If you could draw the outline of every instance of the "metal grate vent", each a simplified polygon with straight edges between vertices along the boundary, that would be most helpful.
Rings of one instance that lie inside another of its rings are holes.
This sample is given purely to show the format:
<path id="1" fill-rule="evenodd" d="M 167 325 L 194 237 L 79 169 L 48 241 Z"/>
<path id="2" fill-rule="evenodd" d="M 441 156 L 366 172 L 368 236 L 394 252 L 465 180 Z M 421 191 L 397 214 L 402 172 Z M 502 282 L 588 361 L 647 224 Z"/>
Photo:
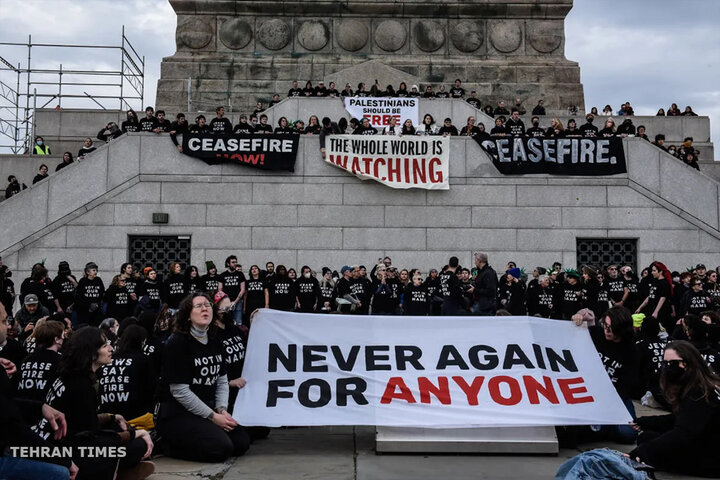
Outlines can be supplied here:
<path id="1" fill-rule="evenodd" d="M 629 265 L 637 272 L 637 239 L 576 239 L 577 253 L 577 263 L 578 267 L 589 265 L 599 269 L 605 267 L 610 264 L 625 265 Z"/>
<path id="2" fill-rule="evenodd" d="M 169 264 L 173 262 L 179 262 L 183 269 L 190 264 L 191 256 L 191 242 L 190 237 L 166 236 L 129 236 L 129 262 L 133 264 L 134 268 L 140 270 L 148 266 L 153 267 L 162 276 L 166 275 Z"/>

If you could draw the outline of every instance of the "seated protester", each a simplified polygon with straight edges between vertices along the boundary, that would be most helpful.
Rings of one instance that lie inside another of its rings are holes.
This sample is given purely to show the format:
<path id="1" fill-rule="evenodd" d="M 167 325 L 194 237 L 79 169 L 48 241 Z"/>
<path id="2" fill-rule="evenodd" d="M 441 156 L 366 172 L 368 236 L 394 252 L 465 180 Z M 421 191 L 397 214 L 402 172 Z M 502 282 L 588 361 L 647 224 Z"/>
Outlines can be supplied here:
<path id="1" fill-rule="evenodd" d="M 206 124 L 206 120 L 205 116 L 201 114 L 197 116 L 195 120 L 195 124 L 191 125 L 188 130 L 190 134 L 191 133 L 201 134 L 206 133 L 210 133 L 210 127 Z"/>
<path id="2" fill-rule="evenodd" d="M 449 98 L 449 93 L 445 90 L 445 86 L 441 84 L 438 89 L 438 90 L 435 94 L 436 98 Z"/>
<path id="3" fill-rule="evenodd" d="M 391 116 L 389 120 L 389 125 L 382 130 L 382 135 L 388 135 L 399 136 L 402 128 L 398 124 L 398 120 L 396 116 Z"/>
<path id="4" fill-rule="evenodd" d="M 189 292 L 185 277 L 182 273 L 182 269 L 180 263 L 176 262 L 172 262 L 169 266 L 168 270 L 168 274 L 163 283 L 162 298 L 164 303 L 166 303 L 170 309 L 175 310 L 179 307 L 180 302 L 184 299 Z"/>
<path id="5" fill-rule="evenodd" d="M 421 275 L 418 272 L 413 278 L 412 282 L 405 287 L 403 294 L 402 304 L 405 315 L 412 316 L 426 316 L 430 313 L 431 307 L 431 298 L 428 292 L 427 285 L 424 283 Z"/>
<path id="6" fill-rule="evenodd" d="M 79 467 L 82 478 L 103 479 L 113 479 L 117 468 L 119 477 L 125 474 L 136 475 L 132 478 L 145 478 L 154 472 L 154 465 L 149 462 L 140 462 L 152 454 L 153 444 L 147 431 L 128 429 L 127 422 L 123 416 L 109 413 L 97 413 L 99 400 L 95 386 L 100 368 L 111 363 L 113 348 L 99 328 L 87 327 L 74 332 L 67 341 L 58 365 L 58 377 L 49 389 L 46 399 L 47 404 L 64 413 L 67 424 L 67 437 L 58 445 L 73 447 L 73 460 Z M 102 447 L 112 446 L 125 448 L 125 455 L 121 459 L 80 455 L 81 447 Z M 54 431 L 46 420 L 41 420 L 34 428 L 44 439 L 49 439 Z"/>
<path id="7" fill-rule="evenodd" d="M 243 300 L 243 317 L 246 325 L 250 325 L 249 319 L 255 310 L 265 307 L 265 283 L 262 277 L 259 267 L 256 265 L 252 265 L 249 271 L 249 275 L 246 280 L 246 291 Z"/>
<path id="8" fill-rule="evenodd" d="M 302 120 L 296 120 L 293 124 L 292 129 L 292 133 L 297 135 L 301 135 L 306 133 L 304 123 Z"/>
<path id="9" fill-rule="evenodd" d="M 241 114 L 239 118 L 239 122 L 233 129 L 233 133 L 238 134 L 250 134 L 254 133 L 255 129 L 248 123 L 247 119 L 247 115 Z"/>
<path id="10" fill-rule="evenodd" d="M 116 342 L 117 338 L 117 333 L 119 329 L 119 322 L 114 318 L 106 318 L 100 323 L 99 327 L 110 343 L 114 346 Z"/>
<path id="11" fill-rule="evenodd" d="M 273 276 L 267 280 L 264 287 L 265 301 L 265 308 L 271 308 L 277 310 L 288 311 L 292 311 L 295 306 L 295 299 L 296 295 L 292 280 L 288 276 L 288 271 L 284 265 L 278 265 Z"/>
<path id="12" fill-rule="evenodd" d="M 565 130 L 563 125 L 559 118 L 552 118 L 550 128 L 549 126 L 544 135 L 548 138 L 565 138 Z"/>
<path id="13" fill-rule="evenodd" d="M 422 123 L 417 130 L 417 135 L 437 135 L 438 128 L 435 124 L 434 118 L 429 114 L 425 114 Z"/>
<path id="14" fill-rule="evenodd" d="M 157 415 L 157 432 L 163 437 L 164 449 L 169 456 L 186 460 L 204 462 L 223 462 L 231 456 L 241 456 L 248 450 L 251 440 L 249 432 L 237 423 L 228 412 L 229 400 L 229 386 L 222 343 L 214 321 L 217 314 L 211 298 L 207 295 L 193 295 L 184 299 L 174 320 L 173 333 L 167 343 L 163 354 L 162 387 L 161 400 Z"/>
<path id="15" fill-rule="evenodd" d="M 616 136 L 617 131 L 616 133 L 615 122 L 612 117 L 608 117 L 605 122 L 604 128 L 598 132 L 597 136 L 601 138 L 607 138 Z"/>
<path id="16" fill-rule="evenodd" d="M 9 338 L 9 323 L 7 319 L 7 315 L 0 311 L 0 357 L 8 360 L 17 366 L 21 365 L 22 360 L 27 356 L 27 352 L 21 343 L 16 338 Z M 3 369 L 1 365 L 0 369 Z"/>
<path id="17" fill-rule="evenodd" d="M 145 110 L 145 117 L 139 120 L 140 126 L 140 131 L 145 132 L 153 132 L 157 126 L 157 120 L 154 115 L 154 111 L 153 107 L 148 106 Z"/>
<path id="18" fill-rule="evenodd" d="M 317 311 L 320 289 L 318 280 L 312 276 L 310 267 L 306 265 L 301 268 L 300 276 L 296 281 L 294 285 L 296 298 L 296 312 L 312 313 Z"/>
<path id="19" fill-rule="evenodd" d="M 622 124 L 618 127 L 617 132 L 618 136 L 623 136 L 623 137 L 635 135 L 636 131 L 635 127 L 632 122 L 632 119 L 628 118 L 625 118 Z"/>
<path id="20" fill-rule="evenodd" d="M 24 184 L 20 185 L 19 181 L 17 179 L 15 175 L 9 175 L 8 180 L 9 184 L 6 186 L 5 193 L 5 198 L 7 199 L 18 193 L 22 190 L 27 189 L 27 186 Z"/>
<path id="21" fill-rule="evenodd" d="M 295 80 L 292 82 L 292 86 L 290 90 L 289 88 L 288 94 L 288 98 L 304 96 L 303 91 L 303 90 L 298 87 L 298 82 L 299 81 Z"/>
<path id="22" fill-rule="evenodd" d="M 315 90 L 312 85 L 311 81 L 307 81 L 306 84 L 305 88 L 303 90 L 303 95 L 306 97 L 311 97 L 315 96 Z"/>
<path id="23" fill-rule="evenodd" d="M 536 116 L 532 116 L 531 122 L 533 126 L 526 131 L 526 135 L 531 138 L 545 138 L 545 129 L 539 127 L 539 118 Z"/>
<path id="24" fill-rule="evenodd" d="M 42 305 L 47 308 L 51 314 L 58 310 L 60 306 L 53 293 L 51 280 L 48 277 L 48 270 L 41 264 L 35 264 L 32 269 L 31 276 L 23 281 L 21 285 L 20 297 L 20 301 L 23 302 L 27 294 L 32 293 L 36 295 Z"/>
<path id="25" fill-rule="evenodd" d="M 93 262 L 89 262 L 84 269 L 84 275 L 78 283 L 75 294 L 75 300 L 73 310 L 73 325 L 85 324 L 97 327 L 103 318 L 101 304 L 105 291 L 103 281 L 97 276 L 98 266 Z"/>
<path id="26" fill-rule="evenodd" d="M 544 105 L 544 100 L 540 99 L 537 104 L 533 109 L 531 113 L 533 115 L 543 116 L 546 115 L 546 111 Z"/>
<path id="27" fill-rule="evenodd" d="M 684 157 L 681 157 L 686 165 L 690 166 L 695 169 L 699 171 L 699 166 L 697 162 L 697 157 L 694 153 L 690 152 L 687 152 Z"/>
<path id="28" fill-rule="evenodd" d="M 418 89 L 417 85 L 412 85 L 411 88 L 410 92 L 408 93 L 408 97 L 413 98 L 417 98 L 421 96 L 421 95 Z"/>
<path id="29" fill-rule="evenodd" d="M 505 122 L 504 127 L 507 134 L 516 137 L 525 135 L 525 129 L 524 122 L 520 118 L 520 114 L 519 109 L 513 108 L 510 118 Z"/>
<path id="30" fill-rule="evenodd" d="M 340 92 L 340 96 L 345 97 L 350 97 L 354 96 L 353 89 L 352 91 L 351 86 L 348 82 L 345 86 L 345 88 Z"/>
<path id="31" fill-rule="evenodd" d="M 228 134 L 232 132 L 233 128 L 232 123 L 228 119 L 224 117 L 225 111 L 224 106 L 218 106 L 216 109 L 216 117 L 211 120 L 209 126 L 211 133 L 216 134 Z"/>
<path id="32" fill-rule="evenodd" d="M 682 113 L 679 109 L 676 103 L 672 103 L 671 107 L 669 108 L 667 112 L 667 116 L 680 116 L 683 114 Z"/>
<path id="33" fill-rule="evenodd" d="M 103 296 L 104 316 L 108 318 L 123 319 L 133 314 L 128 290 L 125 285 L 125 279 L 119 274 L 114 276 L 109 287 L 108 287 Z"/>
<path id="34" fill-rule="evenodd" d="M 402 98 L 408 97 L 408 93 L 407 86 L 405 82 L 401 82 L 399 86 L 397 91 L 395 93 L 397 97 Z"/>
<path id="35" fill-rule="evenodd" d="M 375 135 L 379 132 L 374 126 L 370 125 L 370 121 L 367 117 L 363 117 L 361 125 L 357 127 L 353 133 L 355 135 Z M 409 119 L 406 121 L 410 121 Z"/>
<path id="36" fill-rule="evenodd" d="M 172 129 L 172 123 L 165 118 L 165 114 L 164 110 L 158 110 L 156 113 L 156 118 L 157 122 L 155 127 L 151 130 L 155 133 L 161 133 L 170 132 Z"/>
<path id="37" fill-rule="evenodd" d="M 35 142 L 31 151 L 31 155 L 51 155 L 51 151 L 48 145 L 45 144 L 43 137 L 38 136 L 35 138 Z"/>
<path id="38" fill-rule="evenodd" d="M 253 133 L 260 134 L 269 134 L 274 132 L 272 126 L 267 123 L 268 119 L 267 115 L 263 114 L 259 118 L 259 122 L 255 128 L 255 132 Z"/>
<path id="39" fill-rule="evenodd" d="M 73 155 L 69 152 L 64 152 L 62 162 L 57 165 L 55 171 L 56 172 L 60 171 L 61 170 L 67 166 L 73 163 L 74 163 Z"/>
<path id="40" fill-rule="evenodd" d="M 424 94 L 423 92 L 422 98 L 425 98 L 432 99 L 436 97 L 432 89 L 432 87 L 431 85 L 427 85 Z"/>
<path id="41" fill-rule="evenodd" d="M 452 123 L 452 119 L 448 117 L 444 119 L 444 123 L 442 127 L 438 130 L 437 134 L 444 136 L 458 136 L 459 133 L 456 127 Z"/>
<path id="42" fill-rule="evenodd" d="M 683 159 L 687 153 L 693 153 L 696 151 L 692 145 L 693 141 L 694 141 L 693 137 L 685 137 L 682 144 L 678 150 L 678 154 L 679 158 Z"/>
<path id="43" fill-rule="evenodd" d="M 314 92 L 314 96 L 319 97 L 323 97 L 327 96 L 327 89 L 325 86 L 323 81 L 320 81 L 316 87 L 315 88 Z"/>
<path id="44" fill-rule="evenodd" d="M 135 313 L 137 316 L 144 311 L 149 311 L 156 314 L 161 310 L 162 304 L 162 286 L 157 280 L 157 272 L 151 267 L 146 267 L 143 272 L 145 278 L 144 281 L 138 284 L 137 294 L 138 298 L 138 306 Z"/>
<path id="45" fill-rule="evenodd" d="M 355 118 L 351 118 L 349 122 L 348 127 L 346 131 L 346 133 L 351 134 L 353 134 L 357 129 L 360 125 L 361 122 L 357 119 Z M 341 126 L 343 118 L 341 119 L 340 124 Z"/>
<path id="46" fill-rule="evenodd" d="M 275 128 L 274 133 L 277 134 L 292 134 L 293 130 L 288 124 L 287 118 L 283 116 L 278 121 L 278 127 Z"/>
<path id="47" fill-rule="evenodd" d="M 207 273 L 200 278 L 199 286 L 200 290 L 213 296 L 217 292 L 222 290 L 222 277 L 217 273 L 217 269 L 213 261 L 205 261 Z"/>
<path id="48" fill-rule="evenodd" d="M 697 116 L 697 114 L 692 110 L 691 106 L 686 106 L 685 109 L 681 115 L 684 116 Z"/>
<path id="49" fill-rule="evenodd" d="M 623 307 L 613 307 L 601 316 L 600 324 L 589 327 L 590 336 L 610 379 L 618 394 L 631 416 L 635 419 L 635 412 L 632 400 L 638 385 L 639 375 L 639 360 L 633 336 L 633 321 L 629 311 Z M 635 439 L 636 435 L 631 425 L 603 425 L 600 430 L 600 434 L 614 441 L 621 443 L 632 443 Z M 575 322 L 579 325 L 578 319 L 574 318 Z"/>
<path id="50" fill-rule="evenodd" d="M 527 110 L 523 107 L 522 102 L 520 98 L 516 98 L 515 101 L 514 107 L 512 107 L 511 111 L 512 113 L 512 109 L 516 109 L 518 110 L 520 115 L 525 115 Z"/>
<path id="51" fill-rule="evenodd" d="M 708 335 L 708 325 L 703 321 L 699 315 L 689 314 L 683 318 L 682 322 L 685 329 L 687 338 L 699 352 L 704 361 L 714 374 L 720 374 L 720 353 L 715 346 L 710 346 Z"/>
<path id="52" fill-rule="evenodd" d="M 538 315 L 544 318 L 550 318 L 553 307 L 553 295 L 548 275 L 542 274 L 537 278 L 537 287 L 533 288 L 527 288 L 526 293 L 526 298 L 527 314 L 530 316 L 534 316 Z"/>
<path id="53" fill-rule="evenodd" d="M 662 108 L 660 108 L 657 113 L 656 116 L 665 116 L 666 114 L 664 109 Z"/>
<path id="54" fill-rule="evenodd" d="M 322 127 L 319 123 L 317 115 L 311 115 L 307 126 L 305 129 L 305 133 L 307 134 L 320 135 Z"/>
<path id="55" fill-rule="evenodd" d="M 414 135 L 416 134 L 416 130 L 412 123 L 412 120 L 408 118 L 409 119 L 406 119 L 402 126 L 400 134 L 403 135 Z M 369 122 L 368 120 L 368 124 L 369 126 Z M 360 128 L 362 127 L 357 127 Z"/>
<path id="56" fill-rule="evenodd" d="M 480 132 L 479 128 L 475 124 L 476 120 L 474 116 L 469 116 L 466 124 L 459 133 L 460 136 L 474 136 L 479 134 Z"/>
<path id="57" fill-rule="evenodd" d="M 639 393 L 642 394 L 642 390 L 650 392 L 655 401 L 665 408 L 669 408 L 662 392 L 659 384 L 663 355 L 667 342 L 664 338 L 659 337 L 660 330 L 660 326 L 658 321 L 652 317 L 645 317 L 642 321 L 636 345 L 638 352 L 640 383 L 641 388 Z"/>
<path id="58" fill-rule="evenodd" d="M 579 138 L 583 137 L 583 133 L 577 128 L 576 121 L 573 119 L 569 119 L 567 128 L 564 131 L 565 137 L 570 138 Z"/>
<path id="59" fill-rule="evenodd" d="M 649 139 L 646 133 L 646 127 L 643 125 L 638 125 L 636 133 L 636 137 L 642 138 L 648 141 L 649 141 Z"/>
<path id="60" fill-rule="evenodd" d="M 494 113 L 494 110 L 492 106 L 491 105 L 487 105 L 482 109 L 485 114 L 491 117 L 493 117 Z"/>
<path id="61" fill-rule="evenodd" d="M 586 124 L 582 125 L 579 129 L 581 136 L 585 138 L 597 138 L 599 129 L 593 125 L 594 117 L 591 113 L 586 116 Z"/>
<path id="62" fill-rule="evenodd" d="M 249 117 L 249 124 L 253 129 L 254 130 L 253 133 L 256 131 L 259 123 L 257 115 L 255 115 L 251 114 Z"/>
<path id="63" fill-rule="evenodd" d="M 154 396 L 159 375 L 151 358 L 142 351 L 148 337 L 147 329 L 136 324 L 125 328 L 118 340 L 110 363 L 101 367 L 98 373 L 100 405 L 98 411 L 102 413 L 112 413 L 122 415 L 130 426 L 140 427 L 142 424 L 147 429 L 154 428 L 152 414 L 155 405 Z"/>
<path id="64" fill-rule="evenodd" d="M 24 301 L 19 311 L 15 315 L 15 319 L 18 323 L 20 329 L 25 330 L 28 326 L 37 324 L 40 319 L 48 317 L 50 314 L 49 310 L 44 306 L 40 304 L 38 297 L 35 293 L 29 293 L 24 297 Z"/>
<path id="65" fill-rule="evenodd" d="M 277 93 L 273 95 L 272 99 L 269 104 L 268 107 L 271 107 L 281 102 L 279 94 L 278 95 Z"/>
<path id="66" fill-rule="evenodd" d="M 123 121 L 121 125 L 121 129 L 123 133 L 132 132 L 136 132 L 140 131 L 141 127 L 140 122 L 139 124 L 137 113 L 132 109 L 128 109 L 127 114 L 126 121 Z"/>
<path id="67" fill-rule="evenodd" d="M 503 121 L 504 117 L 500 116 L 502 117 L 499 117 L 495 118 L 495 126 L 491 129 L 490 134 L 494 136 L 505 136 L 507 135 L 507 131 L 505 127 L 504 126 Z"/>
<path id="68" fill-rule="evenodd" d="M 124 133 L 118 126 L 115 122 L 109 122 L 107 125 L 100 129 L 97 135 L 97 138 L 102 141 L 108 142 L 120 136 Z"/>
<path id="69" fill-rule="evenodd" d="M 471 90 L 471 96 L 466 99 L 466 102 L 473 106 L 474 108 L 479 109 L 481 108 L 481 103 L 479 98 L 477 98 L 477 93 L 475 89 Z"/>
<path id="70" fill-rule="evenodd" d="M 170 131 L 170 137 L 172 142 L 178 149 L 178 151 L 182 152 L 182 146 L 178 143 L 177 136 L 178 134 L 183 135 L 189 131 L 189 126 L 187 122 L 186 117 L 184 113 L 178 113 L 176 116 L 176 120 L 171 124 Z"/>
<path id="71" fill-rule="evenodd" d="M 84 141 L 83 147 L 78 151 L 78 156 L 77 154 L 78 160 L 85 158 L 84 157 L 84 156 L 96 150 L 96 148 L 93 144 L 93 140 L 89 137 L 86 137 Z"/>
<path id="72" fill-rule="evenodd" d="M 39 168 L 38 173 L 34 178 L 32 184 L 33 182 L 33 185 L 49 177 L 48 172 L 49 169 L 47 165 L 43 164 L 41 164 Z"/>
<path id="73" fill-rule="evenodd" d="M 655 146 L 667 152 L 669 150 L 664 146 L 665 142 L 665 135 L 661 134 L 657 134 L 655 137 L 655 141 L 653 143 Z"/>
<path id="74" fill-rule="evenodd" d="M 454 86 L 450 89 L 450 96 L 453 98 L 462 98 L 465 96 L 465 92 L 461 85 L 461 81 L 458 77 L 454 82 Z"/>
<path id="75" fill-rule="evenodd" d="M 325 96 L 332 97 L 337 97 L 339 96 L 339 92 L 336 88 L 335 82 L 330 82 L 328 86 L 327 95 Z"/>
<path id="76" fill-rule="evenodd" d="M 252 115 L 256 116 L 264 111 L 265 109 L 263 106 L 262 102 L 257 102 L 256 104 L 256 108 L 253 110 Z"/>
<path id="77" fill-rule="evenodd" d="M 682 474 L 715 478 L 720 477 L 720 464 L 717 460 L 716 446 L 720 441 L 720 377 L 712 373 L 704 363 L 698 351 L 689 342 L 677 341 L 669 345 L 665 350 L 660 383 L 672 411 L 669 415 L 640 417 L 636 419 L 633 428 L 639 431 L 636 448 L 629 453 L 629 457 L 653 466 L 658 470 L 676 472 Z"/>
<path id="78" fill-rule="evenodd" d="M 36 349 L 19 364 L 16 364 L 18 368 L 19 381 L 17 394 L 18 398 L 24 398 L 40 402 L 44 402 L 48 390 L 57 377 L 57 368 L 61 355 L 58 353 L 63 344 L 65 325 L 57 321 L 47 321 L 37 326 L 32 333 Z"/>
<path id="79" fill-rule="evenodd" d="M 498 106 L 494 109 L 493 114 L 493 116 L 506 115 L 510 115 L 510 111 L 508 111 L 505 105 L 505 101 L 498 101 Z"/>

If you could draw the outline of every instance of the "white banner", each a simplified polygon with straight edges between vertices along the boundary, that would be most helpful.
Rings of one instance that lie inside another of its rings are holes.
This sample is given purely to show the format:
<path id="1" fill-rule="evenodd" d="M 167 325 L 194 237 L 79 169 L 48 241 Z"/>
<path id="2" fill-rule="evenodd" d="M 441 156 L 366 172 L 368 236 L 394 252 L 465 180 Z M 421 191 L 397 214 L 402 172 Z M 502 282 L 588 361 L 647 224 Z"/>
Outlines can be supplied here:
<path id="1" fill-rule="evenodd" d="M 435 137 L 364 135 L 333 135 L 326 138 L 326 152 L 325 161 L 351 173 L 364 180 L 372 179 L 390 187 L 400 189 L 416 188 L 449 190 L 449 137 Z"/>
<path id="2" fill-rule="evenodd" d="M 406 119 L 410 119 L 414 125 L 418 125 L 419 121 L 418 116 L 418 108 L 419 102 L 418 98 L 387 98 L 365 97 L 344 97 L 344 104 L 347 111 L 352 117 L 357 119 L 368 118 L 371 125 L 380 130 L 390 124 L 390 118 L 395 117 L 397 121 L 397 126 L 402 126 Z"/>
<path id="3" fill-rule="evenodd" d="M 239 392 L 234 411 L 235 418 L 241 425 L 258 426 L 364 425 L 451 428 L 493 426 L 527 426 L 627 424 L 631 419 L 603 367 L 587 330 L 568 322 L 528 317 L 445 317 L 441 318 L 301 314 L 263 309 L 253 320 L 243 375 L 248 383 Z"/>

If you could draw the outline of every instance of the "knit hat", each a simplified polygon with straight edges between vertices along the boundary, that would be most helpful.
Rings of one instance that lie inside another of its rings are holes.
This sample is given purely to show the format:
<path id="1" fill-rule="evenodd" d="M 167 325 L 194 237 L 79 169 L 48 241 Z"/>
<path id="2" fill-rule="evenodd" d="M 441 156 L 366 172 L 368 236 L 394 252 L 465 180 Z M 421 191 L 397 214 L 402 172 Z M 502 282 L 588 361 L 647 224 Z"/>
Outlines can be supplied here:
<path id="1" fill-rule="evenodd" d="M 58 267 L 58 274 L 63 275 L 69 275 L 71 272 L 69 264 L 67 261 L 60 261 Z"/>
<path id="2" fill-rule="evenodd" d="M 150 267 L 145 267 L 143 270 L 143 275 L 147 277 L 150 271 L 154 271 L 154 268 Z"/>
<path id="3" fill-rule="evenodd" d="M 352 268 L 346 265 L 341 268 L 341 275 L 342 275 L 347 271 L 353 270 L 352 269 Z"/>
<path id="4" fill-rule="evenodd" d="M 536 267 L 537 271 L 538 271 L 539 275 L 543 275 L 547 273 L 547 269 L 543 267 L 538 267 L 540 266 Z"/>
<path id="5" fill-rule="evenodd" d="M 228 296 L 225 292 L 219 291 L 214 296 L 214 302 L 215 304 L 219 304 L 223 299 L 228 297 Z"/>
<path id="6" fill-rule="evenodd" d="M 212 269 L 216 269 L 216 267 L 213 261 L 206 261 L 206 270 L 208 271 Z"/>
<path id="7" fill-rule="evenodd" d="M 96 263 L 92 262 L 88 262 L 85 266 L 84 270 L 86 273 L 90 270 L 93 269 L 98 270 L 98 267 Z"/>
<path id="8" fill-rule="evenodd" d="M 521 269 L 516 267 L 511 269 L 507 271 L 507 273 L 517 279 L 519 279 L 521 275 Z"/>
<path id="9" fill-rule="evenodd" d="M 331 269 L 327 267 L 323 267 L 322 270 L 322 274 L 323 276 L 328 273 L 331 273 Z"/>

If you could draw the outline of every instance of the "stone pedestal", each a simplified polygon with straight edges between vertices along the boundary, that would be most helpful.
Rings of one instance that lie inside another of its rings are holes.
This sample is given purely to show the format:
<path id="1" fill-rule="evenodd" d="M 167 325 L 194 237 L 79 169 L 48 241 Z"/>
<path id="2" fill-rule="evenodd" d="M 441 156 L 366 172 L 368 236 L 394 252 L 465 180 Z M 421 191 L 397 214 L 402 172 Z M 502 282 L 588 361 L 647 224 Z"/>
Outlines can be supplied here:
<path id="1" fill-rule="evenodd" d="M 340 91 L 349 78 L 354 90 L 360 80 L 369 87 L 377 80 L 383 90 L 388 83 L 397 88 L 397 78 L 407 78 L 408 86 L 417 81 L 421 89 L 426 85 L 450 87 L 456 78 L 460 78 L 467 93 L 475 87 L 483 104 L 496 105 L 501 99 L 511 106 L 518 97 L 529 110 L 543 97 L 548 110 L 565 110 L 570 104 L 585 108 L 578 64 L 564 58 L 564 19 L 572 6 L 572 0 L 441 0 L 434 2 L 368 0 L 343 2 L 322 0 L 310 2 L 274 0 L 170 0 L 179 18 L 176 34 L 177 53 L 163 60 L 156 105 L 169 110 L 187 110 L 189 78 L 192 109 L 212 111 L 219 105 L 230 105 L 234 111 L 248 111 L 259 101 L 267 102 L 275 92 L 284 97 L 295 79 L 303 89 L 306 81 L 335 81 Z M 377 68 L 378 62 L 390 68 Z"/>

